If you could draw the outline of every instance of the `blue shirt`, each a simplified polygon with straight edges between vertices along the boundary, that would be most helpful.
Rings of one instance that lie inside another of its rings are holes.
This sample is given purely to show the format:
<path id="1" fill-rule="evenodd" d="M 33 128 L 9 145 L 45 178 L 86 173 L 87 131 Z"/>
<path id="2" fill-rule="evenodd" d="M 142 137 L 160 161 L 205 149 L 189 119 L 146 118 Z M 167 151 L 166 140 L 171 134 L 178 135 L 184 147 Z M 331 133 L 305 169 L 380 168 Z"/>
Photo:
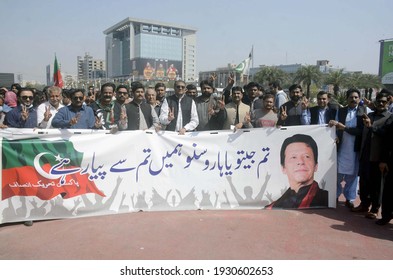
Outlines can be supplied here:
<path id="1" fill-rule="evenodd" d="M 305 109 L 307 110 L 302 110 L 301 120 L 301 124 L 304 125 L 310 125 L 311 123 L 311 113 L 309 109 Z M 328 109 L 329 108 L 318 108 L 318 124 L 326 124 L 326 116 L 325 116 Z"/>
<path id="2" fill-rule="evenodd" d="M 57 112 L 52 121 L 52 126 L 55 128 L 59 128 L 82 129 L 93 129 L 95 125 L 95 118 L 93 110 L 89 106 L 83 105 L 80 109 L 76 109 L 71 105 L 63 107 Z M 71 119 L 77 117 L 77 114 L 79 114 L 79 119 L 77 123 L 71 126 L 70 123 Z"/>
<path id="3" fill-rule="evenodd" d="M 33 128 L 37 127 L 37 112 L 35 107 L 32 107 L 28 109 L 29 114 L 27 119 L 26 120 L 22 120 L 22 109 L 21 105 L 18 105 L 18 106 L 14 108 L 6 114 L 6 122 L 9 127 L 20 128 Z"/>

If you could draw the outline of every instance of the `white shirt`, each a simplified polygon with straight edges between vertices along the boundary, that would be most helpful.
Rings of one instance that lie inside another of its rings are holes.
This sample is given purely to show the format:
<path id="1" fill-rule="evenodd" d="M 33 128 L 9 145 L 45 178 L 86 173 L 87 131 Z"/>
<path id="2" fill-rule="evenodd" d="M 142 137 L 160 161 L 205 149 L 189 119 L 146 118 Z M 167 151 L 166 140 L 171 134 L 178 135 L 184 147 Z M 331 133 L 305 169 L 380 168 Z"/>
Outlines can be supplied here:
<path id="1" fill-rule="evenodd" d="M 356 136 L 350 134 L 344 131 L 343 134 L 340 150 L 339 150 L 337 159 L 338 169 L 338 173 L 350 175 L 356 175 L 358 171 L 358 153 L 354 151 L 354 147 L 355 141 Z M 348 108 L 348 112 L 346 117 L 345 126 L 349 128 L 357 127 L 357 120 L 356 116 L 357 112 L 357 106 L 353 109 Z"/>
<path id="2" fill-rule="evenodd" d="M 40 128 L 46 129 L 53 128 L 51 124 L 54 117 L 60 108 L 64 107 L 64 105 L 60 103 L 59 104 L 57 109 L 47 101 L 41 104 L 37 107 L 37 126 Z M 44 121 L 44 115 L 48 106 L 50 107 L 50 112 L 52 115 L 48 121 Z"/>
<path id="3" fill-rule="evenodd" d="M 176 126 L 175 131 L 179 131 L 180 129 L 184 127 L 187 131 L 191 131 L 195 130 L 199 123 L 198 115 L 195 103 L 192 99 L 191 114 L 190 122 L 184 125 L 183 124 L 182 116 L 181 103 L 180 103 L 184 95 L 179 99 L 179 104 L 178 108 L 179 108 L 176 122 Z M 171 121 L 168 120 L 168 117 L 169 111 L 167 99 L 164 99 L 164 101 L 161 107 L 161 110 L 159 118 L 160 122 L 165 125 L 168 125 Z"/>

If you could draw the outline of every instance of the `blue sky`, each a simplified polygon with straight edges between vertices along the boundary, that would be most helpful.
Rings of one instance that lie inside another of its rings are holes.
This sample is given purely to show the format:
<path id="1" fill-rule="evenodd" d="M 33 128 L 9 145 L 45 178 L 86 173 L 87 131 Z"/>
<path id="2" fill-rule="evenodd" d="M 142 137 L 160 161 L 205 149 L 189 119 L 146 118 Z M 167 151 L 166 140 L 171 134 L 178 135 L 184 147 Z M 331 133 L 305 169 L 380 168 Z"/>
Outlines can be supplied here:
<path id="1" fill-rule="evenodd" d="M 52 70 L 55 52 L 64 73 L 76 74 L 76 66 L 77 56 L 83 56 L 87 51 L 96 59 L 105 59 L 105 38 L 103 31 L 127 17 L 149 19 L 193 27 L 197 29 L 197 71 L 211 70 L 225 66 L 229 63 L 239 63 L 248 56 L 252 46 L 254 47 L 254 66 L 300 63 L 305 64 L 315 64 L 316 60 L 327 59 L 332 65 L 352 71 L 377 74 L 379 61 L 379 40 L 393 38 L 392 18 L 393 0 L 335 0 L 325 1 L 299 0 L 295 1 L 287 0 L 266 1 L 262 0 L 199 0 L 195 1 L 183 0 L 114 0 L 110 1 L 98 0 L 34 0 L 0 0 L 0 10 L 3 16 L 0 26 L 1 41 L 0 52 L 0 72 L 11 72 L 23 74 L 24 80 L 32 80 L 45 81 L 45 66 L 51 64 Z"/>

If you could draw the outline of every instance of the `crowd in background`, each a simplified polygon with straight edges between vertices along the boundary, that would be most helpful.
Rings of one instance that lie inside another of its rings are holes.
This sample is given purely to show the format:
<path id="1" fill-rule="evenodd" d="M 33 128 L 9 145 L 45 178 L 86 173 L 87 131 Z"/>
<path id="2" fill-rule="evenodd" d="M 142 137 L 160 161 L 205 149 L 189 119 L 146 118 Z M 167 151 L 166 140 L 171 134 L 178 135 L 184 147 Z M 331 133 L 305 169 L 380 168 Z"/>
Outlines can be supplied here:
<path id="1" fill-rule="evenodd" d="M 0 87 L 0 127 L 53 129 L 104 129 L 116 133 L 123 130 L 144 130 L 148 129 L 174 131 L 182 135 L 190 131 L 228 130 L 305 125 L 322 125 L 336 128 L 337 138 L 337 203 L 342 195 L 345 199 L 345 205 L 353 212 L 364 213 L 367 218 L 376 219 L 382 204 L 381 217 L 375 222 L 379 225 L 385 225 L 392 219 L 393 203 L 393 179 L 390 171 L 393 167 L 392 154 L 393 132 L 393 93 L 386 89 L 380 89 L 373 101 L 362 98 L 359 90 L 354 88 L 347 90 L 345 107 L 337 102 L 332 94 L 324 91 L 317 92 L 316 103 L 305 96 L 301 85 L 295 84 L 289 87 L 288 92 L 282 89 L 279 82 L 271 82 L 265 87 L 252 81 L 244 86 L 237 86 L 231 76 L 225 89 L 221 92 L 216 92 L 212 79 L 199 82 L 200 92 L 194 84 L 187 84 L 180 80 L 174 81 L 174 94 L 166 94 L 166 87 L 164 83 L 158 83 L 153 87 L 146 88 L 141 82 L 132 82 L 131 87 L 109 83 L 103 84 L 100 89 L 90 86 L 87 93 L 82 89 L 64 89 L 54 86 L 45 87 L 42 91 L 22 87 L 18 84 L 13 84 L 10 88 Z M 359 194 L 360 204 L 355 207 L 354 202 Z"/>

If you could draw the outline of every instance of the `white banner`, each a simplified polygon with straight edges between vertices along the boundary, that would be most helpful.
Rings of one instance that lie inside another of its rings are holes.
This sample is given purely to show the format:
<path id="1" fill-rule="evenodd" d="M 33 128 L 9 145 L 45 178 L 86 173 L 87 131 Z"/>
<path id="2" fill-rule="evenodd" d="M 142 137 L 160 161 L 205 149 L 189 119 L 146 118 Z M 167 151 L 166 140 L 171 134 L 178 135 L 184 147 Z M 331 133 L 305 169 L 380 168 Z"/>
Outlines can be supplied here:
<path id="1" fill-rule="evenodd" d="M 1 223 L 9 222 L 99 215 L 139 211 L 211 209 L 313 208 L 318 207 L 336 207 L 336 152 L 334 128 L 315 126 L 299 126 L 280 129 L 264 128 L 236 131 L 195 132 L 182 135 L 173 132 L 129 131 L 110 134 L 100 131 L 6 129 L 0 131 L 2 158 L 2 187 L 0 207 Z M 312 171 L 306 163 L 295 163 L 302 169 L 296 175 L 291 175 L 289 159 L 303 158 L 302 147 L 307 146 L 305 157 L 312 158 L 315 154 L 310 145 L 302 143 L 302 138 L 315 140 L 317 148 L 317 164 Z M 309 187 L 289 192 L 290 181 L 300 181 L 310 173 L 313 177 Z M 280 164 L 280 151 L 286 138 L 289 144 L 300 144 L 286 147 L 285 154 L 294 149 L 296 156 L 286 157 L 285 168 Z M 288 204 L 287 197 L 295 204 Z M 302 135 L 298 140 L 294 135 Z"/>

